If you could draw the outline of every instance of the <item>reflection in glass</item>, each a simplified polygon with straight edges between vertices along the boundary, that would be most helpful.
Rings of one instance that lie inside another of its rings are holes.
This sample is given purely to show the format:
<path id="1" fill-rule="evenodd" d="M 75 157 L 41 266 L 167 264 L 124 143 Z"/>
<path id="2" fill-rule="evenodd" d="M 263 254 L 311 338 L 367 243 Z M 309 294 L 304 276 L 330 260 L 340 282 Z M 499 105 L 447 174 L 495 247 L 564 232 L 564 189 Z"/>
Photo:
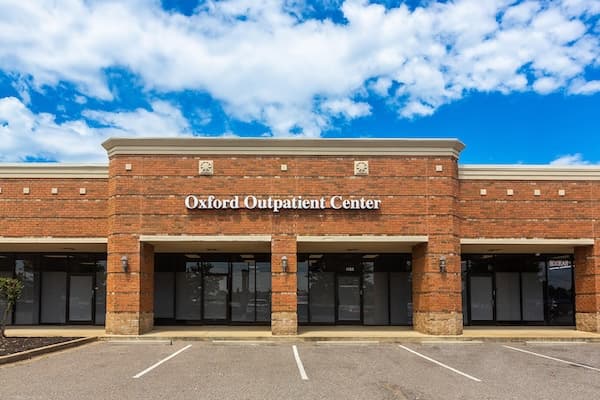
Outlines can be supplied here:
<path id="1" fill-rule="evenodd" d="M 42 304 L 41 317 L 41 323 L 66 323 L 66 304 L 67 282 L 67 272 L 52 272 L 46 271 L 42 273 L 42 281 L 43 279 L 41 300 Z"/>
<path id="2" fill-rule="evenodd" d="M 23 282 L 24 286 L 21 296 L 16 302 L 15 319 L 15 324 L 39 324 L 39 287 L 40 281 L 39 276 L 39 272 L 34 270 L 34 256 L 25 256 L 19 257 L 15 260 L 15 276 Z"/>
<path id="3" fill-rule="evenodd" d="M 335 273 L 331 272 L 310 272 L 310 310 L 311 322 L 322 323 L 335 323 Z"/>
<path id="4" fill-rule="evenodd" d="M 299 259 L 297 266 L 297 284 L 298 288 L 297 293 L 297 307 L 298 319 L 299 323 L 305 323 L 309 321 L 308 309 L 309 305 L 308 271 L 308 261 L 300 261 Z"/>
<path id="5" fill-rule="evenodd" d="M 170 319 L 174 318 L 174 295 L 175 289 L 174 274 L 171 272 L 155 272 L 155 283 L 154 306 L 154 314 L 155 318 L 161 318 Z"/>
<path id="6" fill-rule="evenodd" d="M 93 292 L 94 294 L 94 277 L 91 275 L 71 275 L 69 282 L 69 321 L 78 322 L 91 322 L 92 320 Z"/>
<path id="7" fill-rule="evenodd" d="M 572 265 L 569 259 L 550 260 L 548 263 L 548 306 L 550 323 L 557 325 L 570 325 L 574 324 L 573 302 L 573 272 Z"/>
<path id="8" fill-rule="evenodd" d="M 255 268 L 254 261 L 249 262 L 236 262 L 232 263 L 232 274 L 231 315 L 232 321 L 243 322 L 247 322 L 254 321 L 255 317 Z"/>
<path id="9" fill-rule="evenodd" d="M 493 300 L 493 287 L 492 276 L 471 276 L 470 279 L 471 316 L 472 320 L 481 321 L 491 321 L 494 319 Z"/>
<path id="10" fill-rule="evenodd" d="M 271 266 L 270 262 L 261 261 L 257 261 L 256 266 L 256 322 L 267 322 L 271 320 Z"/>
<path id="11" fill-rule="evenodd" d="M 338 291 L 338 321 L 360 321 L 361 317 L 361 307 L 360 284 L 360 275 L 337 275 Z"/>
<path id="12" fill-rule="evenodd" d="M 521 308 L 519 292 L 520 291 L 519 272 L 498 272 L 495 274 L 496 282 L 496 317 L 498 321 L 517 321 L 521 319 Z"/>
<path id="13" fill-rule="evenodd" d="M 394 272 L 390 274 L 390 286 L 391 290 L 390 297 L 390 307 L 391 325 L 407 325 L 412 324 L 412 296 L 411 277 L 410 272 Z"/>
<path id="14" fill-rule="evenodd" d="M 202 289 L 202 278 L 199 263 L 195 262 L 186 262 L 186 272 L 176 272 L 176 319 L 183 320 L 197 321 L 202 319 L 201 311 Z"/>
<path id="15" fill-rule="evenodd" d="M 544 321 L 544 307 L 543 284 L 538 273 L 528 272 L 522 274 L 522 293 L 523 315 L 523 321 Z"/>
<path id="16" fill-rule="evenodd" d="M 204 275 L 204 318 L 207 320 L 223 320 L 227 319 L 227 299 L 228 295 L 227 284 L 227 275 Z"/>
<path id="17" fill-rule="evenodd" d="M 363 301 L 364 324 L 368 325 L 385 325 L 389 324 L 388 293 L 388 272 L 377 272 L 375 273 L 365 273 L 363 277 L 364 296 Z"/>

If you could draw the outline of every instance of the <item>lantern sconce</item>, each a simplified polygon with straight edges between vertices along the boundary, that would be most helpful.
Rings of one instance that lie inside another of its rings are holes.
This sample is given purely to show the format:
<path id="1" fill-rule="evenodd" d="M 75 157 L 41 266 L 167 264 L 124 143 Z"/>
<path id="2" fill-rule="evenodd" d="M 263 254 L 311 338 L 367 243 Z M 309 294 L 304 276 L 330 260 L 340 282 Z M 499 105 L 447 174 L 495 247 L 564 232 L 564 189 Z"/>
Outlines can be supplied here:
<path id="1" fill-rule="evenodd" d="M 125 255 L 121 257 L 121 264 L 123 272 L 127 272 L 129 266 L 128 263 L 128 259 Z"/>
<path id="2" fill-rule="evenodd" d="M 281 257 L 281 262 L 283 274 L 287 272 L 288 262 L 287 255 L 286 257 L 285 255 Z"/>
<path id="3" fill-rule="evenodd" d="M 439 269 L 440 273 L 445 273 L 446 271 L 446 257 L 444 256 L 440 256 L 439 261 Z"/>

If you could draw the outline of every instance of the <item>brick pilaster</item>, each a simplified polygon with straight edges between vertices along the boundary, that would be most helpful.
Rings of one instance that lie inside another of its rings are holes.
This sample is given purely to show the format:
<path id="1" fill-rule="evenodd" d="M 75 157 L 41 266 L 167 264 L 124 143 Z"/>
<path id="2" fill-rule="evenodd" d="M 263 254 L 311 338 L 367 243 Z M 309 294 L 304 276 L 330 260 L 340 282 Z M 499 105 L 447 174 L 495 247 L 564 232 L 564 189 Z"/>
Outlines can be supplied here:
<path id="1" fill-rule="evenodd" d="M 272 270 L 272 305 L 271 326 L 273 335 L 293 335 L 297 334 L 297 279 L 296 275 L 297 267 L 297 246 L 295 236 L 289 235 L 277 235 L 272 238 L 271 250 L 272 256 L 271 266 Z M 283 272 L 282 261 L 282 257 L 287 257 L 287 267 L 286 272 Z"/>
<path id="2" fill-rule="evenodd" d="M 575 298 L 576 324 L 577 330 L 593 332 L 600 332 L 600 239 L 596 241 L 594 246 L 583 246 L 575 248 L 575 264 L 574 269 L 575 283 Z"/>

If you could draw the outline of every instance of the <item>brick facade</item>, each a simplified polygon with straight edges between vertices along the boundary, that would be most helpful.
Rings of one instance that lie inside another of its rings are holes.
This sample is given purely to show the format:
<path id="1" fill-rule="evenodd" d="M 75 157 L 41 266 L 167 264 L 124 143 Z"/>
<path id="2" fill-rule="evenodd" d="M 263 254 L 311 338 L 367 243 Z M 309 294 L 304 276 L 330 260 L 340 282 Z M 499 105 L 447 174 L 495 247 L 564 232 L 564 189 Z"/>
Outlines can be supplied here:
<path id="1" fill-rule="evenodd" d="M 427 236 L 427 242 L 413 247 L 413 314 L 415 330 L 433 334 L 460 334 L 462 330 L 461 273 L 461 238 L 596 239 L 595 244 L 575 248 L 577 306 L 577 324 L 580 329 L 600 332 L 600 180 L 550 180 L 460 179 L 457 157 L 450 155 L 379 155 L 242 154 L 224 155 L 220 152 L 213 154 L 113 154 L 109 152 L 108 178 L 6 178 L 0 173 L 0 216 L 2 223 L 0 237 L 102 237 L 108 239 L 107 306 L 106 332 L 118 334 L 140 334 L 153 328 L 154 247 L 139 240 L 142 235 L 270 235 L 272 259 L 272 329 L 274 334 L 288 335 L 297 333 L 296 296 L 296 237 L 303 235 L 327 235 L 358 236 L 364 235 Z M 212 195 L 222 198 L 235 195 L 284 198 L 292 196 L 314 197 L 339 195 L 350 198 L 375 197 L 382 201 L 380 210 L 286 210 L 276 213 L 266 210 L 186 210 L 183 198 L 189 194 Z M 214 161 L 214 175 L 199 176 L 198 161 L 207 159 Z M 355 160 L 369 160 L 368 176 L 355 176 L 354 165 Z M 124 273 L 121 260 L 124 255 L 128 261 L 128 270 Z M 282 272 L 282 256 L 287 257 L 287 272 Z M 445 272 L 440 272 L 440 258 L 445 260 Z M 50 194 L 53 187 L 58 187 L 58 194 Z M 29 187 L 29 194 L 23 194 L 23 187 Z"/>

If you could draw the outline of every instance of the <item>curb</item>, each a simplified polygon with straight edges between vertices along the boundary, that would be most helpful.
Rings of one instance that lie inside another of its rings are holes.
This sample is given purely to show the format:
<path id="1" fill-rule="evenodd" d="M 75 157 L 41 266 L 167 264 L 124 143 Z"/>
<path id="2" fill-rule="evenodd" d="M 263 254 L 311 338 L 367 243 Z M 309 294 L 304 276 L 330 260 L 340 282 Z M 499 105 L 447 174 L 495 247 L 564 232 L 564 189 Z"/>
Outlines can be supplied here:
<path id="1" fill-rule="evenodd" d="M 211 337 L 203 336 L 166 336 L 162 337 L 150 336 L 141 336 L 107 336 L 99 337 L 98 340 L 107 342 L 130 343 L 154 343 L 170 341 L 233 342 L 297 343 L 302 342 L 349 342 L 356 343 L 365 342 L 365 344 L 377 342 L 378 343 L 434 343 L 439 344 L 444 342 L 453 343 L 469 342 L 480 343 L 539 342 L 539 343 L 550 342 L 579 343 L 600 343 L 600 337 L 567 338 L 561 337 L 526 337 L 522 336 L 508 337 L 441 337 L 437 336 L 423 337 L 379 337 L 375 336 L 363 337 L 333 337 L 329 336 L 325 337 L 313 336 L 309 337 L 295 336 L 272 336 L 268 337 L 262 336 L 253 337 L 251 336 L 245 337 L 215 336 Z"/>
<path id="2" fill-rule="evenodd" d="M 75 347 L 96 341 L 98 337 L 87 337 L 54 344 L 21 352 L 11 354 L 3 356 L 0 356 L 0 365 L 2 365 L 33 358 L 38 356 L 63 350 Z"/>

